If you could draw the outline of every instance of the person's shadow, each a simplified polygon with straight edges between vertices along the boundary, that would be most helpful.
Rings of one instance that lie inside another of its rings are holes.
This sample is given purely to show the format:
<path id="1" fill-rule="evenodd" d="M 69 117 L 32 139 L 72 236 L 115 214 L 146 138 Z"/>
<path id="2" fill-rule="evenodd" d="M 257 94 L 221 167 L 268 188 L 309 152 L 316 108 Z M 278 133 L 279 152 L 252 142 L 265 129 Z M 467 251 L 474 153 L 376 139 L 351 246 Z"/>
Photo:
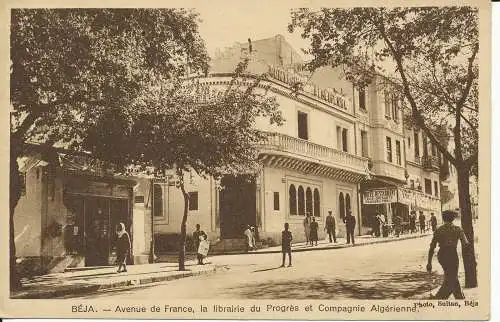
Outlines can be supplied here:
<path id="1" fill-rule="evenodd" d="M 274 270 L 282 268 L 281 266 L 277 266 L 277 267 L 262 269 L 253 271 L 252 273 L 262 272 Z"/>

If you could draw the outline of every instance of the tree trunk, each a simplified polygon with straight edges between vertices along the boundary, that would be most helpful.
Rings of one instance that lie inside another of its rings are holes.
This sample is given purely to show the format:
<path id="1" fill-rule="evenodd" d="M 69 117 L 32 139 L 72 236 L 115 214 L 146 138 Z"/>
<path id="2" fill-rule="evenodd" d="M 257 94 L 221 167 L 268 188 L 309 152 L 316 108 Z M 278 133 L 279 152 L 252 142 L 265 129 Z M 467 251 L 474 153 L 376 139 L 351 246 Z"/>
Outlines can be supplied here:
<path id="1" fill-rule="evenodd" d="M 475 255 L 474 234 L 472 213 L 470 200 L 469 183 L 469 169 L 457 168 L 458 179 L 459 201 L 461 220 L 461 225 L 470 244 L 467 248 L 462 245 L 462 253 L 465 276 L 465 288 L 472 288 L 477 287 L 477 271 L 476 267 L 477 265 Z"/>
<path id="2" fill-rule="evenodd" d="M 11 291 L 21 288 L 21 284 L 20 277 L 17 270 L 16 265 L 15 231 L 14 230 L 14 212 L 21 195 L 21 179 L 17 162 L 18 155 L 17 151 L 18 147 L 11 139 L 10 166 L 10 183 L 9 187 L 10 199 L 9 197 L 10 205 L 9 230 L 10 260 L 9 259 L 10 267 L 10 287 Z"/>
<path id="3" fill-rule="evenodd" d="M 185 260 L 186 248 L 185 250 L 186 242 L 186 234 L 187 230 L 186 223 L 187 225 L 188 207 L 188 200 L 189 196 L 185 190 L 184 186 L 182 182 L 180 187 L 183 194 L 184 200 L 184 212 L 181 225 L 180 243 L 179 252 L 179 256 L 178 260 L 179 266 L 179 271 L 184 271 L 185 269 Z"/>

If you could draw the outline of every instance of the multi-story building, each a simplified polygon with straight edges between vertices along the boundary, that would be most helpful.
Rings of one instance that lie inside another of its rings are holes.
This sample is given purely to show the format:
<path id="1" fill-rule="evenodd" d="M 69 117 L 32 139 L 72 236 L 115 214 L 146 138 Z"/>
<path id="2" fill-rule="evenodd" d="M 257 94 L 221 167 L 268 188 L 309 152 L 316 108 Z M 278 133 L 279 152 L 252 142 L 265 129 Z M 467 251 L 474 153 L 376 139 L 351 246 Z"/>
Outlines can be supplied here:
<path id="1" fill-rule="evenodd" d="M 248 75 L 267 73 L 268 77 L 260 84 L 264 87 L 269 87 L 270 94 L 276 97 L 286 122 L 281 126 L 270 125 L 267 119 L 256 120 L 256 127 L 267 134 L 267 140 L 259 147 L 262 169 L 253 180 L 225 176 L 219 184 L 213 180 L 203 180 L 193 175 L 186 188 L 190 194 L 188 226 L 193 228 L 198 222 L 214 241 L 220 239 L 224 247 L 242 237 L 246 225 L 256 226 L 260 240 L 271 239 L 279 244 L 284 222 L 289 222 L 295 241 L 305 240 L 303 221 L 307 213 L 313 215 L 319 223 L 322 235 L 325 218 L 330 209 L 335 214 L 339 236 L 344 235 L 345 227 L 342 220 L 349 210 L 360 222 L 359 185 L 368 175 L 368 158 L 357 153 L 357 119 L 351 97 L 352 86 L 345 81 L 337 83 L 337 87 L 322 87 L 309 83 L 298 92 L 294 92 L 292 86 L 298 82 L 304 82 L 305 78 L 299 71 L 303 61 L 280 35 L 268 39 L 236 45 L 215 57 L 210 76 L 199 81 L 209 87 L 228 86 L 237 63 L 244 57 L 249 58 Z M 158 248 L 165 248 L 162 243 L 170 244 L 168 235 L 175 235 L 179 230 L 183 205 L 182 195 L 176 188 L 159 183 L 154 186 L 155 201 L 162 204 L 155 216 L 155 232 Z"/>

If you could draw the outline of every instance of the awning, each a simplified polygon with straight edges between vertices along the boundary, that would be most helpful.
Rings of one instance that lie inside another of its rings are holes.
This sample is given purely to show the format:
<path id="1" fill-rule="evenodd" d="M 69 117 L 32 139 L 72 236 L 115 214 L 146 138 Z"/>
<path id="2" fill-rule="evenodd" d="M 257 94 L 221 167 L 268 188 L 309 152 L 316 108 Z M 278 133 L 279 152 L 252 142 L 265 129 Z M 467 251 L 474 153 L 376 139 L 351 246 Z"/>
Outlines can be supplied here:
<path id="1" fill-rule="evenodd" d="M 362 192 L 363 204 L 382 204 L 400 202 L 398 203 L 409 205 L 411 209 L 432 210 L 436 211 L 440 209 L 441 205 L 440 199 L 414 190 L 400 187 L 386 187 L 388 188 L 369 189 Z"/>

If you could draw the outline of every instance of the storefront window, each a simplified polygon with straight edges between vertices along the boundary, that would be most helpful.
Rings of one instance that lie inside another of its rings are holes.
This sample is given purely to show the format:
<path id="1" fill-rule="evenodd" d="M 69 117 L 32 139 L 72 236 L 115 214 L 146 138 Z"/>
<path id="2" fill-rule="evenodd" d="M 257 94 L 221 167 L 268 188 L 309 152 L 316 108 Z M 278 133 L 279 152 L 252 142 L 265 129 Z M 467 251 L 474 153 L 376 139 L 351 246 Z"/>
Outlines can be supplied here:
<path id="1" fill-rule="evenodd" d="M 313 215 L 313 207 L 312 192 L 310 188 L 308 187 L 306 190 L 306 210 L 307 214 Z"/>
<path id="2" fill-rule="evenodd" d="M 341 219 L 344 220 L 345 216 L 345 205 L 344 196 L 342 192 L 339 195 L 339 214 Z"/>
<path id="3" fill-rule="evenodd" d="M 302 186 L 299 186 L 298 191 L 298 214 L 301 216 L 305 216 L 305 201 L 304 190 Z"/>
<path id="4" fill-rule="evenodd" d="M 297 206 L 296 189 L 294 185 L 292 184 L 291 183 L 289 190 L 289 214 L 292 215 L 297 215 Z"/>
<path id="5" fill-rule="evenodd" d="M 319 217 L 320 217 L 320 196 L 318 188 L 314 189 L 314 216 Z"/>

